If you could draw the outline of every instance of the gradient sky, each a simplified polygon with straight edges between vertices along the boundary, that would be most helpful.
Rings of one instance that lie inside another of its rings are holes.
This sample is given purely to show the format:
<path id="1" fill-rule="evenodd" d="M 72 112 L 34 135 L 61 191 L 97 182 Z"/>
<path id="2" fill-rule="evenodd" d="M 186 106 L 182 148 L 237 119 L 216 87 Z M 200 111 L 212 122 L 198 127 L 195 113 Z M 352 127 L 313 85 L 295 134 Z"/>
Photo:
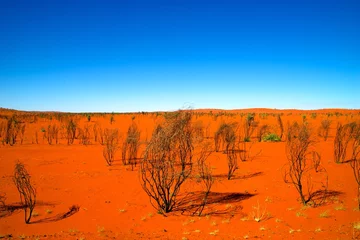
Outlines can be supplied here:
<path id="1" fill-rule="evenodd" d="M 0 107 L 13 108 L 23 110 L 48 110 L 78 112 L 107 112 L 175 110 L 185 106 L 196 108 L 219 108 L 226 109 L 259 107 L 315 109 L 324 108 L 360 108 L 360 0 L 316 1 L 298 0 L 274 1 L 267 0 L 231 1 L 197 1 L 193 0 L 143 1 L 62 1 L 19 1 L 0 1 Z"/>

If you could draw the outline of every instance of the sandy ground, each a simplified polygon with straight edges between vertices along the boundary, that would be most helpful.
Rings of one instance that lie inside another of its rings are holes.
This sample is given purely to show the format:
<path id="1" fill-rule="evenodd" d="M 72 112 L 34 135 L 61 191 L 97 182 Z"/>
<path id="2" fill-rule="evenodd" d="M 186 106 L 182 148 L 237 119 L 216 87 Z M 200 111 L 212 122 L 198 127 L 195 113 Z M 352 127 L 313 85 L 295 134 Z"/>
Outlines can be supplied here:
<path id="1" fill-rule="evenodd" d="M 102 154 L 103 146 L 92 139 L 90 145 L 81 145 L 77 139 L 73 145 L 68 145 L 65 139 L 61 138 L 59 144 L 50 145 L 42 137 L 41 127 L 46 129 L 49 123 L 61 124 L 58 120 L 40 117 L 32 123 L 30 116 L 26 121 L 24 144 L 0 145 L 0 193 L 6 193 L 6 204 L 11 211 L 2 211 L 0 219 L 0 237 L 17 239 L 21 238 L 32 239 L 254 239 L 355 239 L 360 233 L 352 226 L 360 220 L 360 213 L 357 209 L 357 186 L 349 163 L 335 164 L 333 154 L 333 144 L 336 124 L 360 120 L 359 110 L 327 110 L 313 111 L 254 109 L 239 111 L 225 111 L 220 115 L 218 110 L 201 110 L 199 114 L 193 115 L 193 122 L 201 122 L 205 129 L 205 135 L 212 144 L 214 133 L 222 122 L 235 122 L 242 123 L 245 117 L 240 113 L 255 112 L 255 120 L 262 124 L 269 124 L 274 132 L 280 131 L 274 113 L 283 113 L 282 118 L 284 125 L 293 121 L 303 121 L 304 116 L 313 130 L 316 141 L 314 148 L 322 154 L 322 165 L 327 171 L 329 183 L 329 193 L 325 203 L 315 208 L 302 206 L 295 188 L 283 181 L 282 168 L 287 161 L 285 150 L 285 142 L 256 142 L 256 129 L 252 139 L 251 159 L 239 163 L 239 168 L 231 181 L 226 179 L 227 167 L 226 153 L 214 151 L 209 158 L 215 180 L 209 199 L 209 203 L 205 209 L 203 216 L 193 216 L 190 211 L 175 211 L 164 216 L 157 213 L 150 203 L 149 198 L 141 187 L 137 166 L 133 172 L 128 165 L 122 165 L 120 150 L 118 151 L 113 166 L 107 166 Z M 118 128 L 123 139 L 130 124 L 134 122 L 140 127 L 142 145 L 139 158 L 156 124 L 163 122 L 163 116 L 156 114 L 138 114 L 114 115 L 114 122 L 110 125 L 111 114 L 92 116 L 89 123 L 84 115 L 75 115 L 80 126 L 97 124 L 104 128 Z M 30 224 L 25 224 L 19 196 L 12 179 L 15 163 L 19 160 L 24 163 L 32 177 L 32 181 L 36 187 L 38 201 Z M 194 180 L 190 180 L 182 189 L 182 196 L 188 201 L 201 198 L 200 189 Z M 326 142 L 316 134 L 321 121 L 328 118 L 332 121 L 329 138 Z M 254 221 L 252 215 L 258 205 L 267 217 L 259 222 Z M 14 112 L 2 110 L 3 117 Z M 38 132 L 39 144 L 35 140 L 35 132 Z"/>

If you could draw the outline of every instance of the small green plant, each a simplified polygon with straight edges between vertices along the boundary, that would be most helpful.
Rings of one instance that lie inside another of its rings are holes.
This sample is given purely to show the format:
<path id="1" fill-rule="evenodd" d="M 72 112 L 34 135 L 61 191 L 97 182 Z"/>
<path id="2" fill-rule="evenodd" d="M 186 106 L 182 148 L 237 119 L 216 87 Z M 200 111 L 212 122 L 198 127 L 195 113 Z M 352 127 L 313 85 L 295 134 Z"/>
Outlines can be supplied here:
<path id="1" fill-rule="evenodd" d="M 265 142 L 277 142 L 281 141 L 281 139 L 278 135 L 274 133 L 270 133 L 270 134 L 265 135 L 262 140 Z"/>

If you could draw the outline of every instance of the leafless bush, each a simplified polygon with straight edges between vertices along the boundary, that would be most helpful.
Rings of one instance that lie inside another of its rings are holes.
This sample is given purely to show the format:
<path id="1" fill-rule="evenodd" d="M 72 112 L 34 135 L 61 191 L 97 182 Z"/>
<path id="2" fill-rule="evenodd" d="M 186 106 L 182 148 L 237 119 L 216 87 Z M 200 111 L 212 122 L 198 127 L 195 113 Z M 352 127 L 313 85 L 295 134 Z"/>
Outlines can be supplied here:
<path id="1" fill-rule="evenodd" d="M 36 129 L 35 134 L 35 140 L 36 144 L 39 144 L 38 136 L 38 132 Z"/>
<path id="2" fill-rule="evenodd" d="M 2 121 L 0 123 L 0 138 L 3 138 L 6 134 L 6 123 Z"/>
<path id="3" fill-rule="evenodd" d="M 141 161 L 140 168 L 140 179 L 142 187 L 148 196 L 153 207 L 164 213 L 172 212 L 177 203 L 177 197 L 180 191 L 182 185 L 188 178 L 192 172 L 193 156 L 193 150 L 191 122 L 191 112 L 180 111 L 167 115 L 163 126 L 158 126 L 154 131 L 151 139 L 144 153 L 144 157 Z"/>
<path id="4" fill-rule="evenodd" d="M 212 186 L 214 182 L 214 177 L 213 179 L 211 168 L 209 164 L 205 162 L 211 154 L 211 149 L 210 144 L 204 144 L 200 152 L 199 156 L 197 160 L 198 180 L 202 185 L 204 190 L 204 195 L 202 203 L 199 206 L 194 212 L 193 214 L 199 213 L 198 214 L 200 217 L 206 205 L 208 197 L 210 193 Z"/>
<path id="5" fill-rule="evenodd" d="M 73 119 L 71 119 L 67 121 L 66 126 L 67 140 L 69 145 L 73 144 L 75 139 L 77 127 L 77 125 Z"/>
<path id="6" fill-rule="evenodd" d="M 224 149 L 224 145 L 227 152 L 229 148 L 234 148 L 235 141 L 236 139 L 235 130 L 236 124 L 234 123 L 230 124 L 225 123 L 221 124 L 216 132 L 214 137 L 215 145 L 215 149 L 217 152 L 221 149 Z"/>
<path id="7" fill-rule="evenodd" d="M 105 133 L 104 129 L 102 129 L 99 125 L 98 130 L 99 137 L 100 143 L 102 145 L 106 144 L 105 143 L 105 138 L 104 137 Z"/>
<path id="8" fill-rule="evenodd" d="M 93 129 L 94 141 L 97 142 L 98 140 L 98 130 L 99 126 L 97 123 L 93 125 Z"/>
<path id="9" fill-rule="evenodd" d="M 350 166 L 352 167 L 355 180 L 357 184 L 357 190 L 358 206 L 359 210 L 360 208 L 360 135 L 359 133 L 355 136 L 354 137 L 354 141 L 352 153 L 352 158 L 350 162 Z"/>
<path id="10" fill-rule="evenodd" d="M 25 122 L 23 125 L 22 123 L 19 127 L 19 135 L 18 133 L 20 140 L 20 144 L 24 144 L 23 143 L 25 137 L 25 133 L 26 125 Z"/>
<path id="11" fill-rule="evenodd" d="M 279 133 L 280 139 L 282 139 L 284 131 L 284 128 L 283 123 L 281 117 L 281 116 L 279 113 L 277 116 L 277 120 L 280 130 L 280 135 Z"/>
<path id="12" fill-rule="evenodd" d="M 21 124 L 17 119 L 15 115 L 8 119 L 6 127 L 5 139 L 5 143 L 11 145 L 11 146 L 15 144 L 16 143 L 18 134 L 21 130 Z"/>
<path id="13" fill-rule="evenodd" d="M 316 152 L 318 151 L 313 151 L 312 154 L 312 159 L 314 168 L 316 172 L 319 172 L 320 168 L 321 161 L 321 157 L 320 153 Z"/>
<path id="14" fill-rule="evenodd" d="M 136 160 L 139 146 L 140 136 L 140 132 L 136 124 L 135 125 L 134 121 L 128 129 L 127 136 L 123 144 L 122 153 L 122 160 L 125 166 L 127 164 L 131 164 L 133 171 L 136 164 Z M 128 162 L 126 162 L 126 155 L 128 158 Z"/>
<path id="15" fill-rule="evenodd" d="M 339 122 L 336 129 L 336 133 L 334 141 L 334 159 L 336 163 L 340 163 L 344 162 L 347 155 L 347 150 L 349 142 L 353 139 L 354 135 L 355 131 L 356 132 L 357 125 L 354 121 L 354 123 L 351 123 L 343 125 Z"/>
<path id="16" fill-rule="evenodd" d="M 235 149 L 232 149 L 227 151 L 227 155 L 228 171 L 228 176 L 227 174 L 228 180 L 230 180 L 234 173 L 238 167 L 237 157 L 238 159 L 237 153 Z"/>
<path id="17" fill-rule="evenodd" d="M 244 129 L 245 136 L 244 137 L 244 141 L 249 142 L 251 141 L 251 137 L 253 133 L 258 125 L 258 124 L 255 120 L 254 114 L 251 114 L 249 113 L 246 118 L 245 120 Z"/>
<path id="18" fill-rule="evenodd" d="M 198 121 L 193 124 L 193 134 L 194 142 L 202 142 L 204 138 L 205 134 L 203 125 L 202 121 Z"/>
<path id="19" fill-rule="evenodd" d="M 328 141 L 327 140 L 329 133 L 329 131 L 331 123 L 331 120 L 325 119 L 326 120 L 322 120 L 318 130 L 318 136 L 324 138 L 324 141 Z"/>
<path id="20" fill-rule="evenodd" d="M 265 124 L 265 125 L 260 126 L 258 130 L 258 141 L 261 142 L 265 134 L 267 134 L 269 130 L 269 126 Z"/>
<path id="21" fill-rule="evenodd" d="M 103 151 L 103 155 L 108 165 L 111 166 L 114 160 L 116 151 L 117 151 L 118 147 L 118 130 L 116 129 L 105 129 L 104 132 L 104 141 L 105 145 Z"/>
<path id="22" fill-rule="evenodd" d="M 308 156 L 310 152 L 309 149 L 313 142 L 311 139 L 311 132 L 306 122 L 300 125 L 296 122 L 289 126 L 287 137 L 286 146 L 286 150 L 288 162 L 285 167 L 284 178 L 285 182 L 291 183 L 296 189 L 300 196 L 302 204 L 306 206 L 309 201 L 311 201 L 314 196 L 312 177 L 310 172 L 313 168 L 312 164 L 309 164 L 309 160 Z M 307 188 L 308 195 L 306 198 L 304 191 L 304 180 L 307 180 L 306 184 Z M 323 183 L 324 191 L 327 191 L 327 174 L 326 176 L 326 183 Z"/>
<path id="23" fill-rule="evenodd" d="M 78 127 L 79 133 L 79 137 L 81 144 L 85 145 L 89 145 L 90 143 L 90 136 L 91 138 L 90 131 L 90 126 L 86 124 L 85 124 L 83 129 L 79 128 Z"/>
<path id="24" fill-rule="evenodd" d="M 30 223 L 31 217 L 36 204 L 36 191 L 34 187 L 31 183 L 30 178 L 31 178 L 24 165 L 20 162 L 18 162 L 15 166 L 14 175 L 13 180 L 17 188 L 20 195 L 20 199 L 23 206 L 24 206 L 25 216 L 25 223 L 28 224 Z"/>

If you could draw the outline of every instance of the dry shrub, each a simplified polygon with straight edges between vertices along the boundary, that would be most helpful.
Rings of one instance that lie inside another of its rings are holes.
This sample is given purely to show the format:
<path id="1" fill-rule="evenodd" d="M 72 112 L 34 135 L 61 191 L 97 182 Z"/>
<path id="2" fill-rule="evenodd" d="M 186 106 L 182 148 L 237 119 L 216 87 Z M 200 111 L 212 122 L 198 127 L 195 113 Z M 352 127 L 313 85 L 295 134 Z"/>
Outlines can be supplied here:
<path id="1" fill-rule="evenodd" d="M 96 143 L 98 140 L 98 132 L 99 126 L 96 122 L 93 126 L 93 130 L 94 140 Z"/>
<path id="2" fill-rule="evenodd" d="M 6 122 L 2 121 L 0 123 L 0 138 L 3 138 L 6 134 Z"/>
<path id="3" fill-rule="evenodd" d="M 58 126 L 56 124 L 50 125 L 52 124 L 48 125 L 47 132 L 44 132 L 45 135 L 49 145 L 51 145 L 53 142 L 54 139 L 57 145 L 59 141 L 59 130 L 60 130 Z M 36 136 L 37 138 L 37 135 Z"/>
<path id="4" fill-rule="evenodd" d="M 116 151 L 117 151 L 118 147 L 118 141 L 119 137 L 118 130 L 116 129 L 105 129 L 104 132 L 104 144 L 103 155 L 108 165 L 111 166 L 114 160 Z"/>
<path id="5" fill-rule="evenodd" d="M 237 151 L 234 149 L 232 149 L 227 151 L 227 157 L 228 171 L 228 175 L 227 173 L 228 180 L 230 180 L 236 170 L 237 168 L 238 170 L 238 165 L 237 158 L 238 160 Z"/>
<path id="6" fill-rule="evenodd" d="M 325 119 L 326 120 L 322 120 L 318 130 L 318 136 L 323 138 L 325 142 L 326 140 L 327 142 L 328 134 L 329 136 L 329 131 L 331 123 L 331 120 Z"/>
<path id="7" fill-rule="evenodd" d="M 25 137 L 25 133 L 26 125 L 25 122 L 23 125 L 22 123 L 19 127 L 19 132 L 20 144 L 24 144 L 23 143 Z"/>
<path id="8" fill-rule="evenodd" d="M 320 153 L 316 152 L 318 151 L 313 151 L 312 154 L 312 159 L 314 168 L 316 172 L 319 172 L 320 171 L 321 157 Z"/>
<path id="9" fill-rule="evenodd" d="M 345 161 L 346 159 L 348 146 L 350 142 L 354 137 L 359 130 L 358 123 L 357 125 L 355 122 L 351 123 L 350 123 L 343 125 L 339 122 L 336 129 L 336 133 L 334 141 L 334 159 L 336 163 L 341 163 Z"/>
<path id="10" fill-rule="evenodd" d="M 66 124 L 65 129 L 66 127 L 66 133 L 67 141 L 69 145 L 73 144 L 75 139 L 77 127 L 77 125 L 73 119 L 69 119 Z"/>
<path id="11" fill-rule="evenodd" d="M 259 123 L 255 122 L 255 114 L 253 114 L 249 113 L 246 118 L 245 120 L 244 127 L 244 133 L 245 133 L 244 137 L 244 141 L 249 142 L 250 142 L 251 138 L 252 135 Z"/>
<path id="12" fill-rule="evenodd" d="M 123 144 L 122 153 L 122 160 L 124 164 L 124 165 L 129 164 L 131 164 L 133 170 L 136 165 L 136 160 L 139 146 L 140 136 L 140 131 L 134 121 L 129 128 L 128 127 L 127 136 Z M 128 157 L 128 162 L 126 162 L 126 157 Z"/>
<path id="13" fill-rule="evenodd" d="M 359 208 L 360 210 L 360 131 L 359 126 L 358 126 L 356 131 L 354 131 L 353 138 L 352 151 L 352 155 L 350 163 L 350 165 L 353 170 L 355 180 L 358 186 L 357 187 L 358 209 Z"/>
<path id="14" fill-rule="evenodd" d="M 39 144 L 38 136 L 38 132 L 36 129 L 35 134 L 35 140 L 36 144 Z"/>
<path id="15" fill-rule="evenodd" d="M 88 145 L 92 142 L 90 140 L 91 136 L 90 131 L 90 126 L 87 124 L 85 124 L 83 129 L 79 128 L 78 131 L 79 131 L 79 135 L 80 143 L 84 145 Z"/>
<path id="16" fill-rule="evenodd" d="M 162 126 L 158 126 L 154 131 L 151 139 L 144 153 L 144 157 L 141 161 L 140 168 L 140 181 L 143 189 L 150 198 L 150 202 L 152 206 L 162 213 L 167 213 L 173 210 L 177 203 L 176 199 L 179 194 L 182 185 L 188 178 L 192 172 L 193 158 L 193 148 L 191 122 L 191 113 L 184 111 L 177 111 L 166 116 L 165 122 Z"/>
<path id="17" fill-rule="evenodd" d="M 105 136 L 105 130 L 103 129 L 99 126 L 98 128 L 98 132 L 99 136 L 100 144 L 103 145 L 105 144 L 105 139 L 104 134 Z"/>
<path id="18" fill-rule="evenodd" d="M 282 139 L 284 131 L 284 128 L 283 123 L 281 117 L 281 116 L 279 113 L 277 116 L 277 121 L 280 129 L 280 133 L 279 135 L 280 139 Z"/>
<path id="19" fill-rule="evenodd" d="M 215 149 L 217 152 L 224 149 L 224 146 L 227 152 L 230 148 L 234 148 L 234 146 L 236 138 L 235 132 L 236 124 L 234 123 L 229 124 L 225 123 L 224 123 L 220 125 L 218 129 L 215 133 L 214 139 L 215 143 Z"/>
<path id="20" fill-rule="evenodd" d="M 196 121 L 193 125 L 193 134 L 194 142 L 198 142 L 199 143 L 203 141 L 204 139 L 205 134 L 203 125 L 202 121 Z"/>
<path id="21" fill-rule="evenodd" d="M 258 130 L 258 141 L 261 142 L 264 136 L 268 133 L 269 133 L 269 127 L 266 123 L 265 125 L 261 125 Z"/>
<path id="22" fill-rule="evenodd" d="M 352 167 L 355 180 L 357 184 L 357 191 L 358 207 L 360 210 L 360 134 L 358 133 L 354 138 L 353 148 L 352 153 L 352 158 L 350 162 L 350 166 Z"/>
<path id="23" fill-rule="evenodd" d="M 28 224 L 30 223 L 31 217 L 36 204 L 36 191 L 30 180 L 30 175 L 25 168 L 25 167 L 21 162 L 17 162 L 15 166 L 14 175 L 13 180 L 16 186 L 19 193 L 21 202 L 23 206 L 25 214 L 25 223 Z"/>
<path id="24" fill-rule="evenodd" d="M 18 121 L 16 116 L 14 114 L 12 117 L 8 119 L 6 127 L 5 138 L 5 143 L 11 145 L 11 146 L 15 144 L 17 140 L 18 135 L 22 128 L 22 124 Z"/>
<path id="25" fill-rule="evenodd" d="M 194 214 L 198 213 L 198 216 L 201 216 L 204 209 L 206 205 L 208 197 L 210 193 L 212 186 L 214 182 L 214 178 L 212 174 L 211 168 L 209 164 L 205 162 L 211 154 L 211 147 L 209 143 L 205 143 L 201 148 L 198 159 L 197 160 L 197 171 L 198 169 L 197 177 L 198 181 L 202 186 L 204 190 L 204 196 L 200 205 L 199 206 L 193 213 Z"/>
<path id="26" fill-rule="evenodd" d="M 311 131 L 306 123 L 299 124 L 296 122 L 289 126 L 286 144 L 286 153 L 288 162 L 285 166 L 284 179 L 285 183 L 291 183 L 296 189 L 300 196 L 303 205 L 307 205 L 310 201 L 314 201 L 314 205 L 321 205 L 325 199 L 328 184 L 327 183 L 327 176 L 326 171 L 323 167 L 323 175 L 315 176 L 316 172 L 314 171 L 314 165 L 311 164 L 311 156 L 312 151 L 310 151 L 314 143 L 311 138 Z M 320 179 L 319 183 L 322 187 L 321 191 L 313 191 L 314 185 L 313 178 L 316 178 Z M 307 197 L 305 193 L 305 187 L 307 190 Z M 319 197 L 320 192 L 323 197 Z"/>

